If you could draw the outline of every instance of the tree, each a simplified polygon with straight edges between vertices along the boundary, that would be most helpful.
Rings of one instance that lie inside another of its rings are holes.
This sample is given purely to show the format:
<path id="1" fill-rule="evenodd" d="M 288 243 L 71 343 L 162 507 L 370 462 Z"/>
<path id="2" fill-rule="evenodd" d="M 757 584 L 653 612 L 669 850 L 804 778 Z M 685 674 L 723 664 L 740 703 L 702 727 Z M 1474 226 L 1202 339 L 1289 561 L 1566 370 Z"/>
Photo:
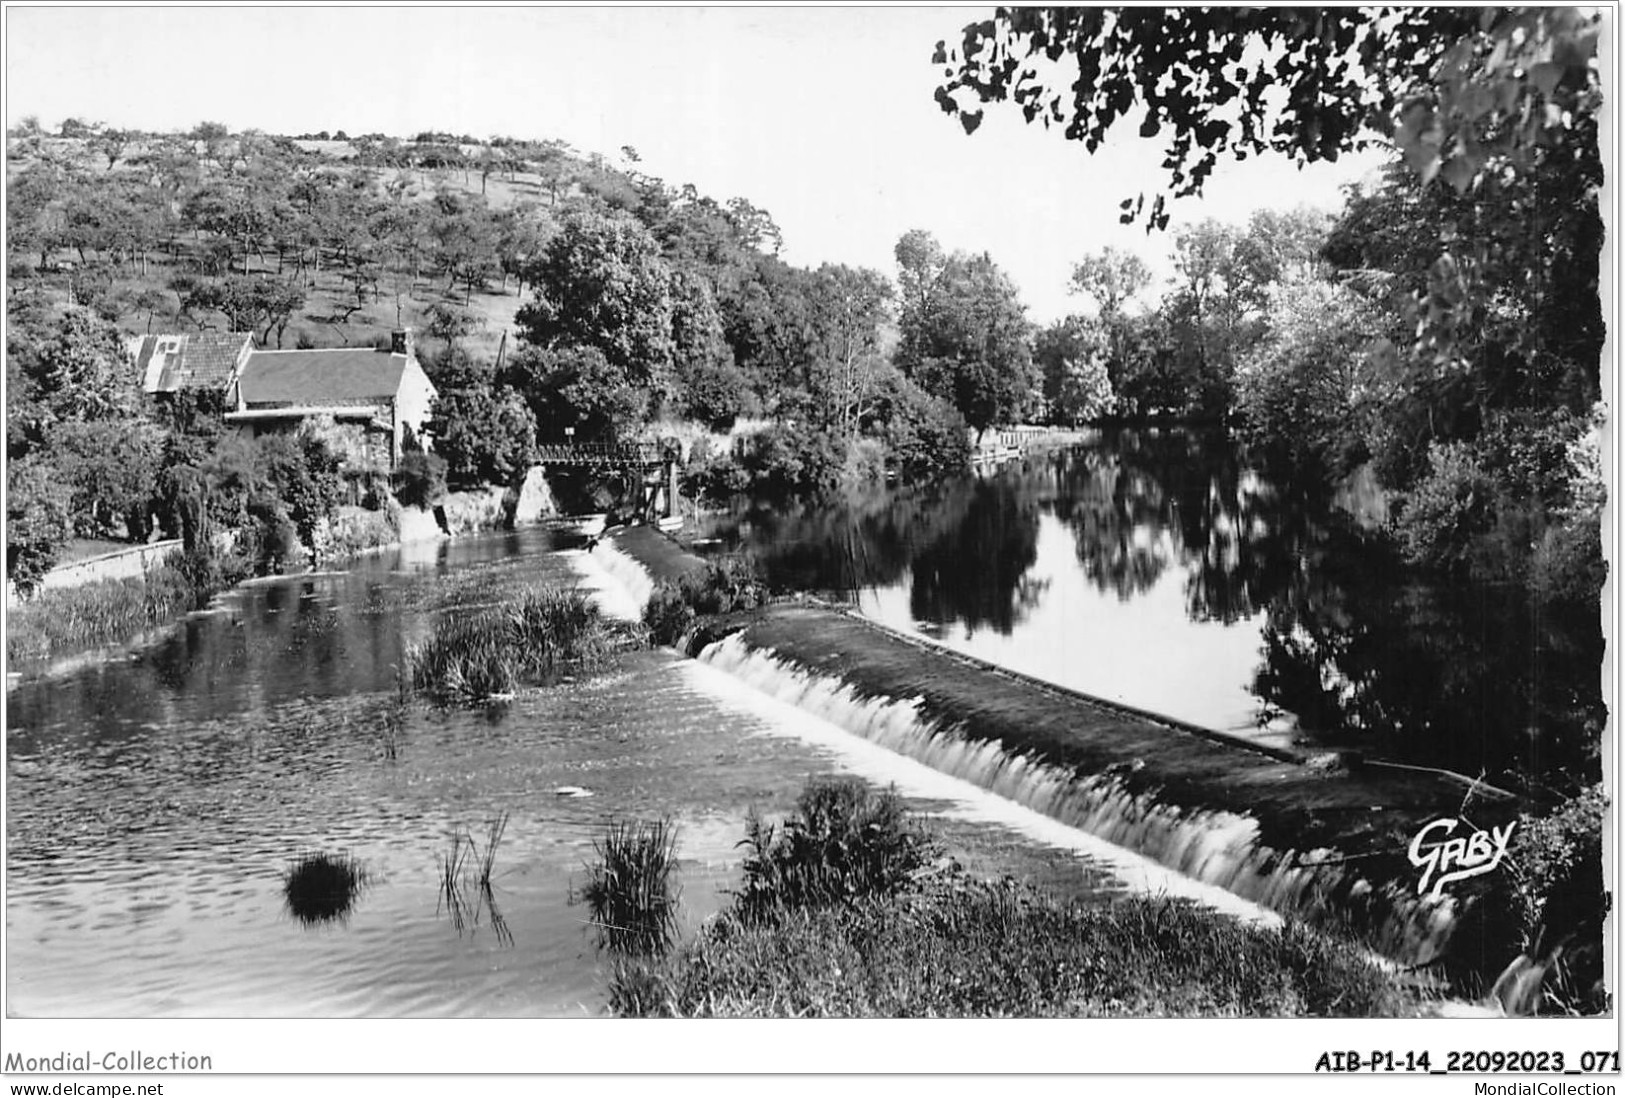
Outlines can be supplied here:
<path id="1" fill-rule="evenodd" d="M 1232 291 L 1247 310 L 1262 310 L 1265 306 L 1269 286 L 1295 278 L 1311 276 L 1324 266 L 1321 255 L 1332 220 L 1329 214 L 1307 207 L 1300 207 L 1290 211 L 1258 210 L 1251 215 L 1246 228 L 1233 242 L 1230 274 Z"/>
<path id="2" fill-rule="evenodd" d="M 1100 253 L 1088 255 L 1074 266 L 1068 292 L 1084 294 L 1093 299 L 1102 318 L 1108 320 L 1122 315 L 1127 304 L 1150 284 L 1151 278 L 1150 270 L 1138 255 L 1108 245 Z"/>
<path id="3" fill-rule="evenodd" d="M 38 251 L 43 264 L 57 244 L 59 235 L 52 225 L 52 206 L 64 187 L 61 174 L 51 165 L 36 162 L 11 175 L 6 184 L 6 221 L 9 247 L 16 253 Z"/>
<path id="4" fill-rule="evenodd" d="M 1267 304 L 1267 336 L 1245 356 L 1238 373 L 1238 400 L 1249 441 L 1262 452 L 1283 456 L 1293 465 L 1340 471 L 1364 457 L 1367 434 L 1375 425 L 1365 421 L 1391 399 L 1369 357 L 1383 326 L 1376 306 L 1345 286 L 1310 277 L 1302 276 L 1270 287 Z"/>
<path id="5" fill-rule="evenodd" d="M 1035 339 L 1034 357 L 1040 376 L 1048 420 L 1052 423 L 1076 424 L 1109 414 L 1115 410 L 1116 402 L 1107 367 L 1107 342 L 1104 327 L 1099 321 L 1077 316 L 1070 316 L 1039 331 Z"/>
<path id="6" fill-rule="evenodd" d="M 805 414 L 810 404 L 806 378 L 817 355 L 817 336 L 808 297 L 812 275 L 772 257 L 759 256 L 733 296 L 721 303 L 725 333 L 735 360 L 761 399 L 766 413 L 779 416 Z"/>
<path id="7" fill-rule="evenodd" d="M 1030 403 L 1036 383 L 1030 351 L 1030 328 L 1013 282 L 987 256 L 945 255 L 928 234 L 913 232 L 902 237 L 896 250 L 903 296 L 897 361 L 902 370 L 928 391 L 949 399 L 979 436 L 989 427 L 1020 415 Z"/>
<path id="8" fill-rule="evenodd" d="M 469 304 L 474 290 L 482 287 L 499 269 L 496 253 L 496 240 L 491 216 L 482 199 L 469 199 L 456 192 L 443 189 L 434 196 L 429 228 L 434 244 L 435 262 L 441 273 L 448 277 L 448 289 L 461 284 L 465 289 L 465 305 Z"/>
<path id="9" fill-rule="evenodd" d="M 898 266 L 899 299 L 903 319 L 899 357 L 905 372 L 925 356 L 926 320 L 937 306 L 942 290 L 942 283 L 948 267 L 948 257 L 935 237 L 923 230 L 909 230 L 899 241 L 893 252 Z"/>
<path id="10" fill-rule="evenodd" d="M 7 577 L 22 594 L 29 594 L 55 563 L 61 549 L 72 535 L 69 489 L 53 466 L 35 457 L 7 462 Z"/>
<path id="11" fill-rule="evenodd" d="M 59 419 L 99 419 L 128 417 L 139 402 L 136 379 L 126 357 L 120 334 L 114 326 L 83 308 L 71 308 L 61 317 L 52 336 L 43 342 L 31 367 L 40 398 Z"/>
<path id="12" fill-rule="evenodd" d="M 810 413 L 821 427 L 848 441 L 857 437 L 866 418 L 874 415 L 874 405 L 887 365 L 882 349 L 882 327 L 889 321 L 891 288 L 883 276 L 872 270 L 825 263 L 806 283 L 807 313 L 813 335 L 812 357 L 807 360 L 806 388 L 811 401 Z"/>
<path id="13" fill-rule="evenodd" d="M 597 347 L 570 346 L 544 349 L 531 345 L 521 347 L 510 359 L 499 379 L 521 394 L 533 414 L 539 440 L 564 441 L 567 429 L 574 428 L 576 442 L 616 442 L 628 437 L 646 417 L 652 397 L 647 388 L 638 385 Z"/>
<path id="14" fill-rule="evenodd" d="M 1578 129 L 1574 110 L 1599 89 L 1594 59 L 1601 15 L 1576 9 L 1373 7 L 1332 9 L 1036 8 L 998 9 L 993 18 L 968 26 L 955 49 L 939 41 L 933 61 L 948 68 L 935 100 L 973 133 L 984 114 L 977 104 L 1014 99 L 1027 121 L 1058 127 L 1093 153 L 1120 119 L 1139 114 L 1141 137 L 1156 137 L 1166 125 L 1172 130 L 1165 163 L 1174 197 L 1197 194 L 1223 154 L 1240 159 L 1270 151 L 1304 162 L 1334 159 L 1379 134 L 1393 137 L 1425 182 L 1440 174 L 1461 192 L 1505 166 L 1521 171 Z M 1165 197 L 1158 194 L 1151 207 L 1150 224 L 1166 226 Z M 1142 210 L 1144 195 L 1123 203 L 1126 222 Z"/>
<path id="15" fill-rule="evenodd" d="M 255 331 L 261 346 L 267 344 L 274 330 L 279 348 L 286 328 L 305 301 L 305 291 L 299 283 L 272 278 L 234 275 L 222 280 L 198 279 L 183 275 L 172 281 L 172 288 L 179 294 L 182 314 L 197 318 L 199 313 L 218 312 L 226 316 L 229 331 Z"/>
<path id="16" fill-rule="evenodd" d="M 1115 385 L 1120 385 L 1127 367 L 1126 356 L 1129 322 L 1125 306 L 1148 286 L 1151 280 L 1150 270 L 1137 254 L 1108 246 L 1098 253 L 1087 255 L 1074 267 L 1068 288 L 1070 293 L 1083 294 L 1094 300 L 1106 342 L 1105 354 L 1110 381 Z"/>
<path id="17" fill-rule="evenodd" d="M 114 128 L 106 128 L 94 137 L 91 142 L 98 152 L 106 157 L 108 162 L 107 167 L 110 172 L 130 143 L 133 135 L 130 131 Z"/>
<path id="18" fill-rule="evenodd" d="M 480 193 L 482 197 L 486 194 L 488 177 L 494 172 L 500 172 L 505 164 L 507 158 L 501 150 L 488 146 L 484 146 L 479 154 L 476 161 L 480 171 L 481 185 Z"/>
<path id="19" fill-rule="evenodd" d="M 316 549 L 318 528 L 331 518 L 342 497 L 343 487 L 342 475 L 343 455 L 334 451 L 319 433 L 302 430 L 294 435 L 269 435 L 256 440 L 258 472 L 274 494 L 270 510 L 285 511 L 297 532 L 300 541 L 309 549 Z"/>
<path id="20" fill-rule="evenodd" d="M 59 423 L 52 437 L 51 456 L 63 483 L 69 488 L 75 532 L 84 537 L 127 537 L 141 542 L 151 530 L 150 511 L 156 492 L 161 446 L 160 432 L 151 424 L 141 420 L 104 418 L 93 420 L 69 420 Z"/>
<path id="21" fill-rule="evenodd" d="M 906 481 L 914 482 L 924 478 L 962 472 L 970 459 L 966 422 L 951 402 L 928 393 L 894 369 L 883 378 L 880 395 L 878 418 L 881 424 L 888 462 Z"/>
<path id="22" fill-rule="evenodd" d="M 753 397 L 746 377 L 736 366 L 708 280 L 692 270 L 681 268 L 673 271 L 672 324 L 675 391 L 683 413 L 717 429 L 727 430 Z"/>
<path id="23" fill-rule="evenodd" d="M 784 244 L 781 230 L 767 210 L 757 207 L 741 196 L 727 200 L 726 209 L 741 242 L 748 247 L 772 256 L 778 255 Z"/>
<path id="24" fill-rule="evenodd" d="M 444 302 L 438 302 L 431 305 L 426 313 L 426 331 L 431 337 L 444 339 L 447 355 L 451 353 L 457 340 L 472 334 L 483 324 L 483 318 L 477 314 Z"/>
<path id="25" fill-rule="evenodd" d="M 535 296 L 515 317 L 523 339 L 540 349 L 591 348 L 632 385 L 646 389 L 660 386 L 672 356 L 672 305 L 671 274 L 653 237 L 636 221 L 625 215 L 574 211 L 564 217 L 560 229 L 527 272 L 526 280 L 535 287 Z"/>
<path id="26" fill-rule="evenodd" d="M 1243 302 L 1236 292 L 1237 268 L 1235 257 L 1238 234 L 1233 227 L 1208 218 L 1180 230 L 1175 237 L 1174 263 L 1179 276 L 1174 292 L 1164 304 L 1182 370 L 1192 381 L 1187 403 L 1189 411 L 1206 415 L 1223 415 L 1231 402 L 1237 353 L 1248 340 L 1242 325 Z"/>
<path id="27" fill-rule="evenodd" d="M 519 282 L 518 293 L 523 295 L 525 287 L 524 275 L 532 261 L 540 255 L 554 228 L 552 222 L 537 204 L 528 201 L 499 211 L 493 216 L 497 257 L 502 277 L 502 289 L 506 293 L 506 282 L 510 276 L 516 276 Z"/>
<path id="28" fill-rule="evenodd" d="M 464 352 L 453 350 L 444 357 L 434 376 L 437 391 L 427 428 L 434 439 L 436 452 L 445 459 L 447 477 L 457 485 L 509 484 L 535 461 L 535 420 L 521 395 L 508 385 L 498 385 L 489 368 L 474 362 Z"/>

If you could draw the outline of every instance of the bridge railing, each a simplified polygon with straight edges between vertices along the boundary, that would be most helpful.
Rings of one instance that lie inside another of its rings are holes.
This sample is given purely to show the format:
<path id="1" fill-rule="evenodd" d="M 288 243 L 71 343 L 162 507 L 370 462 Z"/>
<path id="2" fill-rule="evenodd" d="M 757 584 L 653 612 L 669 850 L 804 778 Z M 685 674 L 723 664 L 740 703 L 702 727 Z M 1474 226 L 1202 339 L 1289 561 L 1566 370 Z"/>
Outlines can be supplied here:
<path id="1" fill-rule="evenodd" d="M 538 449 L 537 460 L 543 464 L 656 464 L 663 460 L 661 446 L 653 443 L 616 444 L 612 443 L 577 443 L 573 444 L 543 444 Z"/>

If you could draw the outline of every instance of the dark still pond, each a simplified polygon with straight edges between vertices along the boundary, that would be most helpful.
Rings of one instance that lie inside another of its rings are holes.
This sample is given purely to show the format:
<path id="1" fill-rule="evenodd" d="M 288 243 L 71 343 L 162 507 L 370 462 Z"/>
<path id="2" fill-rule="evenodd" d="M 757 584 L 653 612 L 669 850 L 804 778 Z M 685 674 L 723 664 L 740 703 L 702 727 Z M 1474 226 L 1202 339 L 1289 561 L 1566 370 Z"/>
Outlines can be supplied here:
<path id="1" fill-rule="evenodd" d="M 1398 761 L 1491 776 L 1492 780 L 1567 783 L 1566 775 L 1594 779 L 1605 709 L 1599 688 L 1603 645 L 1598 611 L 1532 607 L 1520 591 L 1449 583 L 1407 568 L 1370 515 L 1381 503 L 1358 493 L 1273 483 L 1251 468 L 1236 445 L 1217 432 L 1166 431 L 1114 432 L 1083 446 L 1028 457 L 993 474 L 954 481 L 930 490 L 897 489 L 819 507 L 745 504 L 707 520 L 701 550 L 745 549 L 761 558 L 775 583 L 855 602 L 867 615 L 1001 665 L 1076 689 L 1199 724 L 1273 742 L 1362 749 Z"/>

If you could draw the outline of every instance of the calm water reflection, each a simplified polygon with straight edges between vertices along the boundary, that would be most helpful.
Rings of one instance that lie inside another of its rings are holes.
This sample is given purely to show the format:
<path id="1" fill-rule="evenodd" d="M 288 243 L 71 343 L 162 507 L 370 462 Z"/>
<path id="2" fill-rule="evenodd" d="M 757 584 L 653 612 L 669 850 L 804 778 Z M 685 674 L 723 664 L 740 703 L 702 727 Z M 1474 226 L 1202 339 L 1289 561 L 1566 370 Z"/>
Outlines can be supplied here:
<path id="1" fill-rule="evenodd" d="M 782 732 L 783 718 L 752 705 L 748 689 L 665 650 L 628 653 L 612 675 L 522 694 L 507 706 L 474 710 L 397 709 L 394 674 L 405 648 L 443 613 L 491 603 L 530 585 L 573 585 L 578 577 L 544 529 L 421 546 L 368 558 L 346 573 L 254 583 L 136 657 L 24 682 L 7 692 L 7 1006 L 17 1014 L 55 1016 L 564 1015 L 602 1012 L 607 970 L 572 891 L 610 819 L 669 817 L 679 828 L 683 931 L 690 934 L 737 880 L 746 811 L 785 812 L 809 774 L 849 768 L 836 753 Z M 1025 872 L 1089 895 L 1120 888 L 1098 863 L 989 823 L 948 820 L 942 827 L 979 870 Z M 484 836 L 507 814 L 490 894 L 470 889 L 462 906 L 444 904 L 439 867 L 456 835 Z M 915 810 L 997 813 L 996 798 L 975 789 L 924 792 L 916 779 Z M 294 889 L 300 865 L 317 854 L 356 871 L 355 881 Z M 881 783 L 907 779 L 873 766 L 856 771 Z"/>
<path id="2" fill-rule="evenodd" d="M 1605 712 L 1600 694 L 1601 630 L 1596 609 L 1531 608 L 1516 591 L 1444 584 L 1406 568 L 1379 531 L 1363 528 L 1323 488 L 1269 482 L 1252 469 L 1236 446 L 1214 432 L 1117 432 L 1092 444 L 1029 459 L 986 478 L 964 478 L 930 491 L 881 492 L 824 507 L 742 506 L 708 523 L 717 548 L 746 548 L 760 556 L 777 583 L 850 599 L 875 618 L 1038 677 L 1189 720 L 1268 739 L 1363 747 L 1398 759 L 1509 778 L 1513 770 L 1560 782 L 1559 770 L 1594 777 L 1599 764 L 1584 745 L 1597 743 Z"/>

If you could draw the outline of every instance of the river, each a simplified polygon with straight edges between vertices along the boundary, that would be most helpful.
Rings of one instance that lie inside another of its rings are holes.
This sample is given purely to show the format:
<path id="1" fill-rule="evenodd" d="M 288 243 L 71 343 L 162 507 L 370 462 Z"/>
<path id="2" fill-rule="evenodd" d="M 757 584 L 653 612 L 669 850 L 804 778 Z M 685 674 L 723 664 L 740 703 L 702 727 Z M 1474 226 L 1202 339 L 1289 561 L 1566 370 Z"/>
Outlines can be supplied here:
<path id="1" fill-rule="evenodd" d="M 1517 590 L 1449 583 L 1407 568 L 1386 538 L 1361 517 L 1383 510 L 1368 483 L 1338 492 L 1271 481 L 1248 464 L 1244 451 L 1218 431 L 1146 430 L 1107 433 L 1084 445 L 1032 456 L 983 477 L 958 479 L 933 488 L 876 490 L 817 507 L 742 501 L 706 519 L 700 549 L 750 552 L 780 587 L 824 592 L 889 625 L 1058 684 L 1259 741 L 1319 749 L 1344 748 L 1506 782 L 1567 785 L 1599 776 L 1596 748 L 1607 712 L 1600 693 L 1603 641 L 1598 610 L 1530 606 Z"/>
<path id="2" fill-rule="evenodd" d="M 583 908 L 570 900 L 610 820 L 670 818 L 678 826 L 683 934 L 719 908 L 738 877 L 746 812 L 785 813 L 809 775 L 838 771 L 897 786 L 914 810 L 930 814 L 971 869 L 1029 877 L 1074 896 L 1106 897 L 1131 887 L 1195 896 L 1255 919 L 1268 915 L 918 763 L 887 753 L 669 650 L 629 652 L 611 674 L 518 695 L 509 705 L 473 710 L 415 707 L 395 721 L 395 666 L 440 615 L 483 606 L 530 587 L 580 585 L 585 561 L 569 531 L 534 529 L 409 546 L 363 558 L 346 571 L 252 582 L 132 657 L 22 681 L 8 692 L 8 995 L 14 1014 L 58 1017 L 559 1016 L 603 1013 L 607 972 Z M 355 859 L 364 881 L 342 917 L 306 923 L 284 897 L 284 877 L 302 856 L 319 853 Z M 455 833 L 484 840 L 491 821 L 508 815 L 496 862 L 493 911 L 478 899 L 454 913 L 442 900 L 440 868 Z"/>
<path id="3" fill-rule="evenodd" d="M 252 582 L 132 656 L 23 680 L 7 693 L 8 998 L 12 1011 L 29 1016 L 549 1016 L 603 1013 L 607 966 L 573 894 L 610 820 L 667 817 L 679 827 L 683 933 L 720 907 L 737 878 L 746 812 L 784 813 L 809 775 L 838 770 L 897 787 L 976 871 L 1018 873 L 1071 896 L 1104 898 L 1131 888 L 1192 896 L 1256 920 L 1268 914 L 773 700 L 713 666 L 662 650 L 627 653 L 612 674 L 521 694 L 509 704 L 476 711 L 415 706 L 396 720 L 395 675 L 405 650 L 443 615 L 494 603 L 529 587 L 579 585 L 596 574 L 571 530 L 538 528 L 401 547 L 362 558 L 344 571 Z M 892 625 L 1046 679 L 1217 728 L 1281 740 L 1351 745 L 1469 773 L 1585 766 L 1583 721 L 1599 713 L 1596 623 L 1530 615 L 1505 593 L 1453 590 L 1407 573 L 1379 538 L 1325 501 L 1265 481 L 1222 438 L 1170 433 L 1118 435 L 931 489 L 883 491 L 819 508 L 741 504 L 701 530 L 703 548 L 751 550 L 780 584 L 827 592 Z M 364 882 L 343 917 L 307 924 L 284 900 L 283 879 L 299 858 L 316 852 L 354 858 Z M 491 906 L 447 909 L 439 869 L 455 834 L 479 837 L 505 814 Z"/>

